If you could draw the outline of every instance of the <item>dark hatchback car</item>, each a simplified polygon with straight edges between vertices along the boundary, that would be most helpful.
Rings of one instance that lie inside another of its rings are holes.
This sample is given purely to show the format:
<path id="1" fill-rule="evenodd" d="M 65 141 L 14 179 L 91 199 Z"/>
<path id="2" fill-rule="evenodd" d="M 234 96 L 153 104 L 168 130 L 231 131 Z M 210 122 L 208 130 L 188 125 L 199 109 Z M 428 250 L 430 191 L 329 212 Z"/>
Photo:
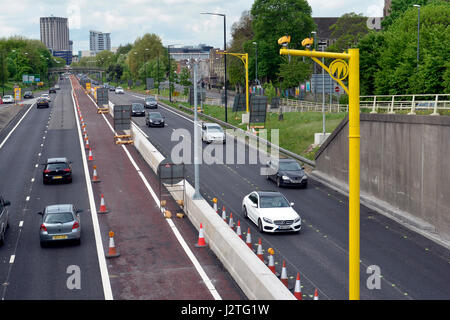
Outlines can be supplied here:
<path id="1" fill-rule="evenodd" d="M 44 162 L 43 181 L 44 184 L 55 182 L 65 182 L 72 183 L 72 174 L 71 161 L 64 157 L 60 158 L 49 158 L 45 164 Z"/>
<path id="2" fill-rule="evenodd" d="M 144 102 L 145 108 L 156 109 L 158 106 L 156 99 L 153 97 L 146 97 Z"/>
<path id="3" fill-rule="evenodd" d="M 279 159 L 276 161 L 272 160 L 267 163 L 268 169 L 267 179 L 272 180 L 276 182 L 278 187 L 289 186 L 307 188 L 308 178 L 303 168 L 295 159 Z"/>
<path id="4" fill-rule="evenodd" d="M 37 108 L 49 108 L 49 103 L 48 99 L 47 99 L 43 97 L 39 97 L 37 100 Z"/>
<path id="5" fill-rule="evenodd" d="M 165 125 L 165 121 L 163 116 L 158 112 L 149 112 L 146 117 L 146 125 L 149 127 L 157 126 L 160 127 L 164 127 Z"/>
<path id="6" fill-rule="evenodd" d="M 34 98 L 34 96 L 32 92 L 33 91 L 25 91 L 24 95 L 23 96 L 24 99 L 29 99 Z"/>
<path id="7" fill-rule="evenodd" d="M 49 89 L 49 93 L 56 93 L 56 88 L 52 87 Z"/>
<path id="8" fill-rule="evenodd" d="M 145 109 L 143 104 L 141 103 L 132 103 L 132 116 L 145 116 Z"/>

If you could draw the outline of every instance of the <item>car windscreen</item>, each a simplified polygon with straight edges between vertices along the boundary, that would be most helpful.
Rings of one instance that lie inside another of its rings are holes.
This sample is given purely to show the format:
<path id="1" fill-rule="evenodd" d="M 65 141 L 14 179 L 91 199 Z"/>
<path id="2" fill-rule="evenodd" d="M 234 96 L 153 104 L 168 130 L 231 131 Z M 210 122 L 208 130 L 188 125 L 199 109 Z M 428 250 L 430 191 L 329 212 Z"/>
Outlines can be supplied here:
<path id="1" fill-rule="evenodd" d="M 221 127 L 219 126 L 208 126 L 207 129 L 207 131 L 211 132 L 222 133 L 223 131 Z"/>
<path id="2" fill-rule="evenodd" d="M 49 163 L 51 164 L 47 164 L 47 170 L 53 171 L 57 170 L 61 170 L 66 169 L 69 167 L 67 163 Z"/>
<path id="3" fill-rule="evenodd" d="M 132 109 L 135 111 L 142 111 L 144 110 L 144 106 L 141 104 L 132 104 Z"/>
<path id="4" fill-rule="evenodd" d="M 47 223 L 65 223 L 69 222 L 74 221 L 74 219 L 73 214 L 69 212 L 64 212 L 66 213 L 50 213 L 45 216 L 45 218 L 44 222 Z"/>
<path id="5" fill-rule="evenodd" d="M 154 102 L 157 101 L 153 98 L 146 98 L 145 101 L 148 102 Z"/>
<path id="6" fill-rule="evenodd" d="M 298 171 L 302 170 L 302 169 L 298 163 L 293 161 L 291 162 L 279 162 L 279 170 L 284 171 Z"/>
<path id="7" fill-rule="evenodd" d="M 161 114 L 157 113 L 150 113 L 149 116 L 151 119 L 158 119 L 162 118 Z"/>
<path id="8" fill-rule="evenodd" d="M 266 195 L 264 196 L 260 196 L 260 208 L 274 208 L 289 207 L 290 205 L 286 199 L 282 196 L 278 195 Z"/>

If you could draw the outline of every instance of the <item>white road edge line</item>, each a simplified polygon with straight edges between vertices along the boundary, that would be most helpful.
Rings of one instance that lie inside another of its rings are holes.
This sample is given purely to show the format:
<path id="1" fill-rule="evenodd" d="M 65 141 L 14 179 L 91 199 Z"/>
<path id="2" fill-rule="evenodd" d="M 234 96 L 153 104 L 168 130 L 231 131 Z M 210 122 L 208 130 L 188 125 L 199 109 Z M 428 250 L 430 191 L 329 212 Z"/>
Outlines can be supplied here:
<path id="1" fill-rule="evenodd" d="M 199 274 L 208 289 L 215 300 L 222 300 L 221 296 L 217 291 L 212 282 L 189 247 L 177 228 L 173 222 L 169 219 L 165 219 L 169 225 L 172 231 Z M 129 152 L 124 145 L 121 145 L 133 166 L 137 170 L 139 175 L 147 188 L 149 192 L 160 209 L 160 202 L 156 194 L 139 168 Z M 116 133 L 104 114 L 102 114 L 105 121 L 108 125 L 115 136 Z"/>
<path id="2" fill-rule="evenodd" d="M 105 300 L 113 300 L 113 296 L 105 257 L 100 230 L 95 203 L 92 186 L 89 174 L 89 170 L 87 162 L 86 152 L 85 152 L 81 130 L 79 120 L 77 116 L 76 103 L 73 96 L 74 92 L 73 88 L 72 81 L 71 82 L 72 90 L 71 95 L 73 103 L 74 113 L 76 120 L 82 158 L 85 175 L 86 184 L 88 193 L 89 201 L 96 245 L 99 264 Z"/>
<path id="3" fill-rule="evenodd" d="M 22 117 L 10 132 L 5 138 L 3 141 L 0 145 L 0 149 L 1 149 L 12 134 L 15 130 L 17 128 L 28 113 L 36 102 L 32 104 L 31 104 L 27 111 L 25 113 Z"/>
<path id="4" fill-rule="evenodd" d="M 11 255 L 9 263 L 11 264 L 14 263 L 15 259 L 15 255 Z"/>

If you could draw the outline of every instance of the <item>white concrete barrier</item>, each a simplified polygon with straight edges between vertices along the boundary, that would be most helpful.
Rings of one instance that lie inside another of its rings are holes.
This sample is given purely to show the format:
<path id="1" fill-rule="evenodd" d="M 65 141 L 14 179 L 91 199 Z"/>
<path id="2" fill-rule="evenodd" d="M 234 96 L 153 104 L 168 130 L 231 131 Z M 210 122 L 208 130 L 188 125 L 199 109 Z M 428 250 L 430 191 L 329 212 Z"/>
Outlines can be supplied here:
<path id="1" fill-rule="evenodd" d="M 200 223 L 202 223 L 206 242 L 249 299 L 254 300 L 293 300 L 297 299 L 293 295 L 261 260 L 256 255 L 247 245 L 220 217 L 206 200 L 192 200 L 194 189 L 187 180 L 185 182 L 184 211 L 187 216 L 195 227 L 199 229 Z M 131 133 L 134 140 L 134 145 L 155 173 L 157 173 L 157 169 L 160 162 L 166 158 L 158 151 L 144 135 L 137 125 L 132 122 Z M 175 200 L 179 200 L 183 199 L 182 193 L 178 190 L 171 193 Z M 109 105 L 111 114 L 113 115 L 113 105 L 110 101 Z"/>

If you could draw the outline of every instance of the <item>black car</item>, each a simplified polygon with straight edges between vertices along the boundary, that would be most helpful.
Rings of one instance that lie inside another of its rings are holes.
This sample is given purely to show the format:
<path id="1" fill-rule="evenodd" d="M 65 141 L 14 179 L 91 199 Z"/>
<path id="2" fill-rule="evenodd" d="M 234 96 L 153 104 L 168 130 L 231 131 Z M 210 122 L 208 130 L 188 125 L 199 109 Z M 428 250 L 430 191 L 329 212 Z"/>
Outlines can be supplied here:
<path id="1" fill-rule="evenodd" d="M 47 99 L 43 97 L 39 97 L 37 100 L 37 108 L 49 108 L 49 103 L 48 99 Z"/>
<path id="2" fill-rule="evenodd" d="M 164 127 L 165 125 L 164 117 L 158 112 L 149 112 L 146 117 L 146 125 L 149 127 L 155 126 Z"/>
<path id="3" fill-rule="evenodd" d="M 50 158 L 46 160 L 48 161 L 42 165 L 44 165 L 43 178 L 43 183 L 45 184 L 53 182 L 65 182 L 72 183 L 72 174 L 71 161 L 64 157 L 58 158 Z"/>
<path id="4" fill-rule="evenodd" d="M 145 116 L 145 109 L 143 104 L 141 103 L 132 103 L 132 116 Z"/>
<path id="5" fill-rule="evenodd" d="M 289 186 L 307 187 L 308 179 L 303 167 L 294 159 L 280 159 L 276 160 L 271 160 L 267 163 L 268 171 L 266 177 L 267 179 L 274 180 L 277 184 L 278 187 Z"/>
<path id="6" fill-rule="evenodd" d="M 144 103 L 145 108 L 156 109 L 158 106 L 156 99 L 153 97 L 146 97 Z"/>
<path id="7" fill-rule="evenodd" d="M 34 96 L 32 92 L 33 91 L 25 91 L 24 95 L 23 96 L 24 99 L 27 99 L 34 98 Z"/>
<path id="8" fill-rule="evenodd" d="M 53 87 L 52 86 L 49 90 L 49 93 L 56 93 L 56 89 Z"/>

